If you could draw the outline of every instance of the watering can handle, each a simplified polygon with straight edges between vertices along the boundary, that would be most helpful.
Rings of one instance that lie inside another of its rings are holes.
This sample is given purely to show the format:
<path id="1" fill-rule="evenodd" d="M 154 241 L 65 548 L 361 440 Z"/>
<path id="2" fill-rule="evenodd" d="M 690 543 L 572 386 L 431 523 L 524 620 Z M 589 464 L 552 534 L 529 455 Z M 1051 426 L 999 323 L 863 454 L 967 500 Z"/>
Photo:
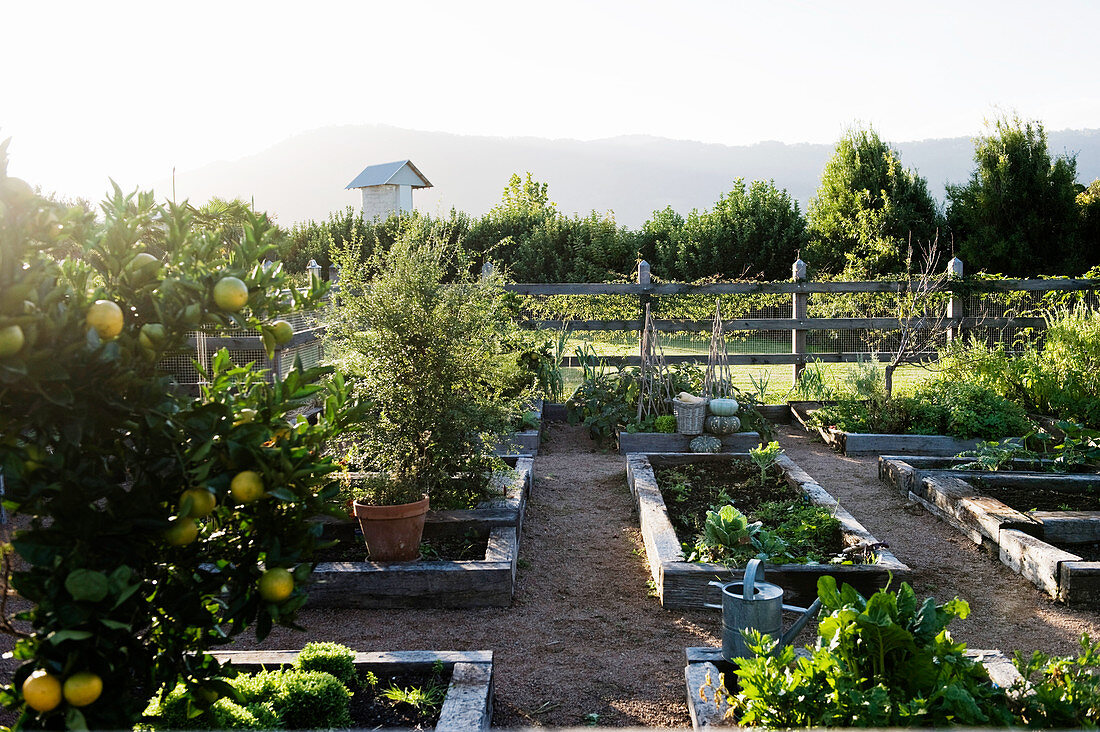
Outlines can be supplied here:
<path id="1" fill-rule="evenodd" d="M 747 601 L 753 600 L 755 593 L 755 584 L 757 580 L 764 581 L 764 571 L 761 566 L 762 564 L 761 560 L 754 558 L 747 563 L 744 573 L 743 584 L 743 598 Z"/>
<path id="2" fill-rule="evenodd" d="M 704 601 L 703 606 L 705 608 L 722 610 L 724 605 L 720 604 L 708 603 Z M 708 583 L 708 587 L 711 586 L 719 587 L 721 589 L 725 587 L 727 583 L 716 581 L 712 581 Z M 705 590 L 704 595 L 704 600 L 707 593 Z"/>

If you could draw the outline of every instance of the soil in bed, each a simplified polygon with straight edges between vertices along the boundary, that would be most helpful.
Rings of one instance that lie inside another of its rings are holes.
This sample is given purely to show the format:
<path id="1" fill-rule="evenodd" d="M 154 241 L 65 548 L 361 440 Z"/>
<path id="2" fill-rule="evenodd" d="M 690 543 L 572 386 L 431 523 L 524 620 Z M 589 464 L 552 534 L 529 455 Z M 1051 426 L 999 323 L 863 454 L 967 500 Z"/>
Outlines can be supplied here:
<path id="1" fill-rule="evenodd" d="M 770 561 L 777 563 L 827 562 L 842 551 L 843 543 L 839 523 L 824 509 L 810 505 L 807 495 L 786 482 L 778 468 L 772 467 L 764 477 L 755 465 L 746 460 L 732 459 L 719 462 L 689 464 L 656 468 L 655 474 L 673 526 L 690 561 L 716 561 L 739 566 L 763 549 L 752 545 L 730 550 L 716 550 L 696 544 L 705 529 L 707 511 L 716 511 L 726 505 L 732 505 L 752 522 L 761 521 L 764 529 L 783 540 L 787 549 L 781 554 L 774 545 Z"/>
<path id="2" fill-rule="evenodd" d="M 367 684 L 368 672 L 360 670 L 358 687 L 350 689 L 353 693 L 350 703 L 352 729 L 399 728 L 404 729 L 433 729 L 438 721 L 442 705 L 442 701 L 450 680 L 451 671 L 440 664 L 436 669 L 419 672 L 406 672 L 376 677 L 376 684 Z M 417 691 L 426 692 L 435 697 L 432 704 L 418 707 L 408 703 L 387 698 L 384 694 L 391 689 L 401 690 L 415 695 Z"/>
<path id="3" fill-rule="evenodd" d="M 1051 511 L 1067 510 L 1078 511 L 1100 511 L 1100 485 L 1094 486 L 1092 490 L 1061 490 L 1055 486 L 1042 488 L 1032 485 L 1021 487 L 991 484 L 980 477 L 967 477 L 986 495 L 999 500 L 1014 509 L 1025 513 L 1032 510 Z"/>
<path id="4" fill-rule="evenodd" d="M 1100 562 L 1100 542 L 1076 543 L 1070 543 L 1052 542 L 1053 545 L 1063 550 L 1079 556 L 1086 562 Z"/>
<path id="5" fill-rule="evenodd" d="M 421 543 L 420 559 L 427 561 L 439 561 L 484 560 L 488 543 L 488 533 L 471 532 L 463 534 L 447 536 L 426 536 Z M 319 562 L 361 562 L 368 561 L 366 546 L 361 532 L 357 526 L 346 524 L 333 527 L 326 527 L 325 538 L 336 542 L 331 546 L 318 551 L 315 555 L 315 560 Z"/>

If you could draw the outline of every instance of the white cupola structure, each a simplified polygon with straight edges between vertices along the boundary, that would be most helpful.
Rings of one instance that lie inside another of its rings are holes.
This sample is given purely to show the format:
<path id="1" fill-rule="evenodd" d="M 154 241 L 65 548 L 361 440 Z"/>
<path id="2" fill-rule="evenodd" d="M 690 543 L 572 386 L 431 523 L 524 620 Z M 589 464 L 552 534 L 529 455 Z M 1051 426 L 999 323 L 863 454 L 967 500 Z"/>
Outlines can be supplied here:
<path id="1" fill-rule="evenodd" d="M 433 187 L 409 159 L 388 163 L 368 166 L 350 183 L 346 186 L 346 190 L 362 189 L 362 214 L 365 219 L 371 219 L 377 216 L 384 218 L 395 212 L 409 212 L 413 210 L 412 189 Z"/>

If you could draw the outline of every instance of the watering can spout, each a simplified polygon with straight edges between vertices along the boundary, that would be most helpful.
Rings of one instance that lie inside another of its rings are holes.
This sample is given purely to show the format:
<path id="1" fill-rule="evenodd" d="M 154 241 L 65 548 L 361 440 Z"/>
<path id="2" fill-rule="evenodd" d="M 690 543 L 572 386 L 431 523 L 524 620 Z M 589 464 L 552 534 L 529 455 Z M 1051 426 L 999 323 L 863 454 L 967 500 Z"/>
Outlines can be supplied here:
<path id="1" fill-rule="evenodd" d="M 820 597 L 811 604 L 809 608 L 804 609 L 800 607 L 784 605 L 783 608 L 787 610 L 791 610 L 802 613 L 792 625 L 787 632 L 783 634 L 779 642 L 779 647 L 790 645 L 807 623 L 817 615 L 821 607 L 822 603 Z"/>

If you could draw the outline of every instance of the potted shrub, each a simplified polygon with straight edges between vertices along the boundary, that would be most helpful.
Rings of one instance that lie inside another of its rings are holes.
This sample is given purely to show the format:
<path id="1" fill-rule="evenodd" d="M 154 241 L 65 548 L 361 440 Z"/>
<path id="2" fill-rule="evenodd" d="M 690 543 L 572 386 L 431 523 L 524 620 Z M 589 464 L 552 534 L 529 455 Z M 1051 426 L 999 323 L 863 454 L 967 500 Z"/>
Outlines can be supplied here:
<path id="1" fill-rule="evenodd" d="M 364 262 L 362 236 L 355 235 L 333 250 L 332 257 L 341 270 L 341 291 L 327 321 L 326 347 L 345 373 L 353 374 L 358 395 L 376 405 L 351 442 L 338 447 L 346 461 L 375 476 L 359 483 L 353 512 L 362 519 L 370 502 L 385 507 L 388 514 L 410 514 L 427 511 L 427 499 L 437 509 L 470 509 L 489 495 L 489 475 L 504 466 L 492 449 L 509 425 L 510 419 L 531 396 L 529 391 L 510 389 L 508 349 L 516 330 L 498 281 L 448 274 L 452 247 L 411 227 L 402 232 L 388 251 L 377 252 Z M 363 526 L 368 547 L 382 539 L 374 534 L 379 524 L 367 518 Z M 401 540 L 411 550 L 419 545 L 419 537 Z M 371 559 L 381 558 L 371 548 Z"/>
<path id="2" fill-rule="evenodd" d="M 419 548 L 429 504 L 429 496 L 415 485 L 403 482 L 392 476 L 376 474 L 350 477 L 349 484 L 351 499 L 350 513 L 358 520 L 372 561 L 411 561 L 419 558 Z"/>

